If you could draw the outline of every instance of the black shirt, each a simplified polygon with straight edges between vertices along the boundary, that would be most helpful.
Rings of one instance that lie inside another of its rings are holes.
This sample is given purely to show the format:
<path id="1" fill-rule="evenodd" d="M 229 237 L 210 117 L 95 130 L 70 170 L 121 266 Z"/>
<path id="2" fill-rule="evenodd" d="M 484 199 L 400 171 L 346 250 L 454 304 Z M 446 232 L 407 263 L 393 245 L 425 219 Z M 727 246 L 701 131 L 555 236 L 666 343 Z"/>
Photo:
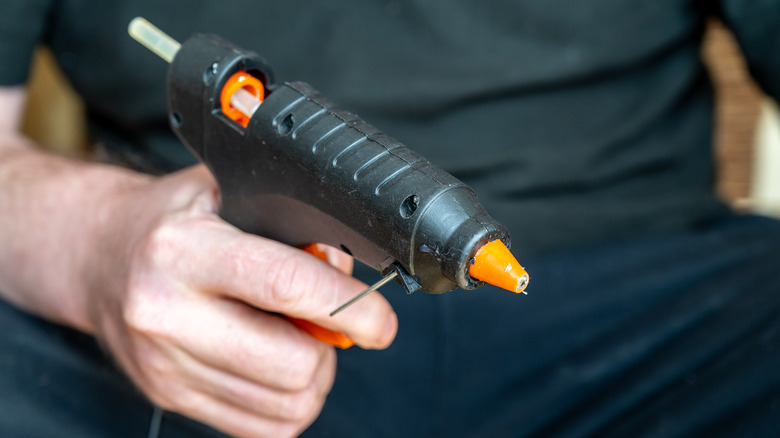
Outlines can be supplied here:
<path id="1" fill-rule="evenodd" d="M 515 255 L 603 239 L 684 229 L 709 221 L 725 211 L 713 192 L 712 133 L 712 91 L 698 52 L 707 14 L 717 13 L 734 29 L 756 79 L 771 96 L 780 97 L 780 4 L 775 1 L 713 1 L 707 8 L 692 0 L 496 1 L 388 1 L 344 0 L 329 2 L 158 1 L 21 0 L 4 4 L 0 22 L 0 85 L 24 82 L 32 49 L 39 41 L 49 45 L 73 86 L 86 100 L 93 136 L 113 150 L 130 151 L 150 166 L 167 171 L 195 162 L 167 129 L 165 101 L 165 63 L 127 36 L 127 25 L 134 16 L 142 15 L 182 42 L 193 32 L 213 32 L 268 59 L 279 80 L 306 80 L 335 102 L 359 115 L 473 187 L 490 214 L 510 228 Z"/>

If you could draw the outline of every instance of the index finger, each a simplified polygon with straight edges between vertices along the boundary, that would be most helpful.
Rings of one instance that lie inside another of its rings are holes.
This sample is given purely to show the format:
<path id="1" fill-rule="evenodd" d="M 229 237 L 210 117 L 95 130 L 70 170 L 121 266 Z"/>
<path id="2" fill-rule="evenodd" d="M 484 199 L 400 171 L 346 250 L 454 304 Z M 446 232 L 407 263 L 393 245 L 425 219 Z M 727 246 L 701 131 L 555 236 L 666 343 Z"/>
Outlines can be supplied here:
<path id="1" fill-rule="evenodd" d="M 331 318 L 329 312 L 368 286 L 311 255 L 273 240 L 244 233 L 218 220 L 200 227 L 187 242 L 193 247 L 186 252 L 192 259 L 188 263 L 176 263 L 182 271 L 180 277 L 191 287 L 198 290 L 229 296 L 261 309 L 311 321 L 324 327 L 345 333 L 363 348 L 385 348 L 391 343 L 397 329 L 397 319 L 389 303 L 379 294 L 371 294 L 337 317 Z"/>

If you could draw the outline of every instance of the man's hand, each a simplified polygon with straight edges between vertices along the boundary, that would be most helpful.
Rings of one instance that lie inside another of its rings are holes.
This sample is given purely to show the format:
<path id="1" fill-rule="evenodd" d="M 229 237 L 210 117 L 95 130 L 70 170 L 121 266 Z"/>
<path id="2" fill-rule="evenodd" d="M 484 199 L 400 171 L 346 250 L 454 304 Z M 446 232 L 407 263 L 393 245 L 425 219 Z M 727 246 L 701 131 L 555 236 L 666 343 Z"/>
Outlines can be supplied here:
<path id="1" fill-rule="evenodd" d="M 203 165 L 158 179 L 109 166 L 74 161 L 39 152 L 15 131 L 24 94 L 22 89 L 0 89 L 0 296 L 27 311 L 92 334 L 102 342 L 133 381 L 153 401 L 164 408 L 184 414 L 235 436 L 293 436 L 307 427 L 318 415 L 335 376 L 334 349 L 313 339 L 276 313 L 304 319 L 348 335 L 363 348 L 385 348 L 394 338 L 398 320 L 387 302 L 376 293 L 332 319 L 328 312 L 366 287 L 346 274 L 350 265 L 343 257 L 332 260 L 337 269 L 304 252 L 267 239 L 243 233 L 218 218 L 216 184 Z"/>
<path id="2" fill-rule="evenodd" d="M 233 435 L 278 437 L 298 434 L 318 416 L 335 375 L 335 352 L 330 346 L 318 342 L 273 312 L 305 319 L 347 334 L 364 348 L 386 348 L 395 336 L 397 321 L 388 303 L 377 293 L 339 318 L 329 318 L 328 312 L 366 286 L 307 253 L 267 239 L 243 233 L 217 218 L 216 184 L 203 166 L 198 167 L 155 181 L 115 199 L 105 211 L 103 233 L 91 273 L 89 287 L 90 319 L 96 333 L 143 392 L 160 406 L 200 420 Z"/>
<path id="3" fill-rule="evenodd" d="M 328 318 L 328 311 L 366 286 L 302 251 L 263 238 L 247 235 L 220 220 L 216 215 L 217 204 L 215 182 L 202 166 L 152 182 L 115 200 L 105 214 L 104 231 L 89 285 L 90 319 L 97 333 L 138 386 L 158 405 L 201 420 L 236 436 L 289 436 L 300 432 L 315 419 L 332 384 L 335 370 L 335 354 L 333 349 L 315 340 L 273 312 L 303 318 L 350 335 L 361 347 L 384 348 L 393 340 L 397 321 L 387 302 L 377 294 L 341 318 Z"/>

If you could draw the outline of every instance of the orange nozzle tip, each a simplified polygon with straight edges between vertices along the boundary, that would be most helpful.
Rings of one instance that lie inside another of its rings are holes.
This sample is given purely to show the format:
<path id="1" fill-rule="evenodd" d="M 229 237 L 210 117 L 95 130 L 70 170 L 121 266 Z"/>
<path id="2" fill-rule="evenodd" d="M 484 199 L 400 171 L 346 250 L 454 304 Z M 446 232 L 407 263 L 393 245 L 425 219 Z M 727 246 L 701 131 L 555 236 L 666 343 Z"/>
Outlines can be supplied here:
<path id="1" fill-rule="evenodd" d="M 529 282 L 529 276 L 525 269 L 520 265 L 503 242 L 498 239 L 487 243 L 478 250 L 475 256 L 474 262 L 469 269 L 469 275 L 474 278 L 479 280 L 513 292 L 519 293 L 524 291 Z"/>

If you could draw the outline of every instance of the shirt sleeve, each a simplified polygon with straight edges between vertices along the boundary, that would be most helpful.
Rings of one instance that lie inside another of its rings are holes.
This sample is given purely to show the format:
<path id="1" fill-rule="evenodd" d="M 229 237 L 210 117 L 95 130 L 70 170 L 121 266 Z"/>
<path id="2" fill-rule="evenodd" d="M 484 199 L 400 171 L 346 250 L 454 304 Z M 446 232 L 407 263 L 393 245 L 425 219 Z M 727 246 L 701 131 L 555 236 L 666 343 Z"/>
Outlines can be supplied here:
<path id="1" fill-rule="evenodd" d="M 776 101 L 780 101 L 780 0 L 719 0 L 717 13 L 727 26 L 732 30 L 747 61 L 750 73 L 765 93 L 773 97 Z"/>
<path id="2" fill-rule="evenodd" d="M 0 0 L 0 86 L 17 85 L 25 82 L 28 76 L 32 55 L 37 44 L 42 40 L 51 11 L 52 0 Z"/>

